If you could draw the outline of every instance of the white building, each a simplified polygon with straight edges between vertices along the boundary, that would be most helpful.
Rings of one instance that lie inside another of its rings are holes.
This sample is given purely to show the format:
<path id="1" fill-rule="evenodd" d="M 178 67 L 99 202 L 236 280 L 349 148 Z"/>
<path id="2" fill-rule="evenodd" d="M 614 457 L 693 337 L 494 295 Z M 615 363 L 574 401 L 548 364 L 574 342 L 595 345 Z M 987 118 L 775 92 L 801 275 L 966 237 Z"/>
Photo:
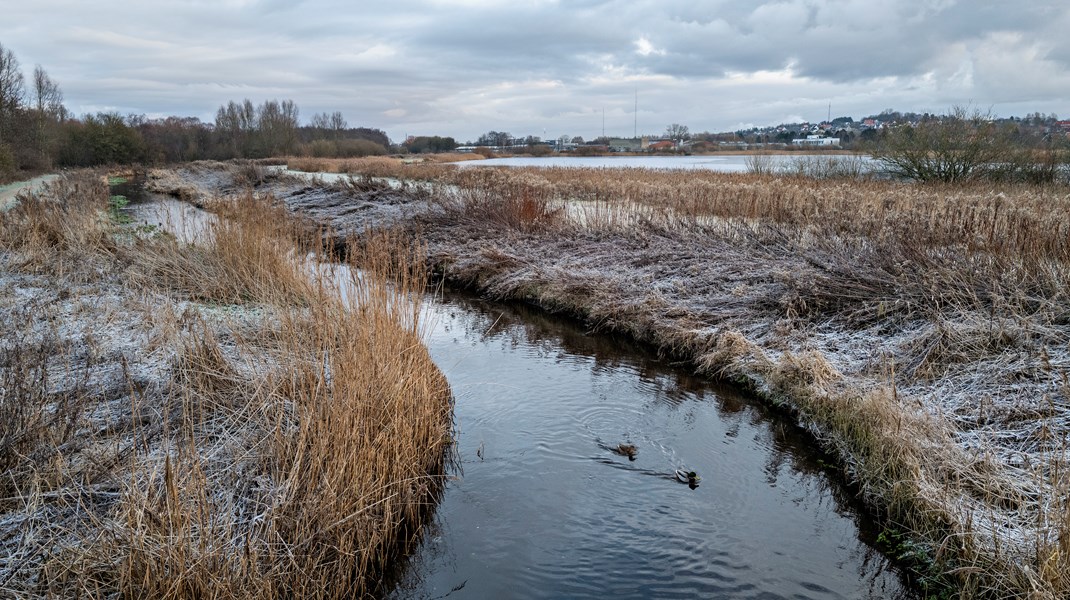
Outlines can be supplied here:
<path id="1" fill-rule="evenodd" d="M 829 138 L 818 135 L 809 135 L 805 138 L 792 139 L 792 145 L 821 147 L 828 146 L 839 146 L 840 140 L 837 138 Z"/>

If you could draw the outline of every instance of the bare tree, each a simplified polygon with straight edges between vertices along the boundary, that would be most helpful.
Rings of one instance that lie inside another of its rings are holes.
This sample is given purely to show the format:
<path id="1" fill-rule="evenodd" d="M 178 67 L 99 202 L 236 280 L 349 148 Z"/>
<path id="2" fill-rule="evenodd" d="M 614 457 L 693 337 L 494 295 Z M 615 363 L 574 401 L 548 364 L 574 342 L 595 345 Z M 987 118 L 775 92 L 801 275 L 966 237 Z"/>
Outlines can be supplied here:
<path id="1" fill-rule="evenodd" d="M 327 131 L 330 127 L 330 117 L 325 113 L 316 113 L 311 117 L 310 126 L 316 129 Z"/>
<path id="2" fill-rule="evenodd" d="M 332 139 L 338 140 L 342 138 L 345 131 L 349 126 L 343 115 L 340 111 L 336 111 L 330 114 L 325 113 L 317 113 L 311 118 L 310 125 L 315 129 L 320 130 L 318 134 L 327 135 Z"/>
<path id="3" fill-rule="evenodd" d="M 257 127 L 262 145 L 261 150 L 268 156 L 275 156 L 293 151 L 296 143 L 296 134 L 298 123 L 298 108 L 292 100 L 277 101 L 271 100 L 263 103 L 257 110 Z"/>
<path id="4" fill-rule="evenodd" d="M 63 94 L 58 86 L 41 66 L 36 65 L 33 76 L 33 108 L 41 115 L 46 115 L 57 120 L 63 120 L 66 112 L 63 105 Z"/>
<path id="5" fill-rule="evenodd" d="M 666 138 L 673 140 L 678 140 L 682 141 L 690 138 L 689 128 L 687 126 L 674 123 L 667 127 L 666 132 Z"/>
<path id="6" fill-rule="evenodd" d="M 0 43 L 0 143 L 3 142 L 14 123 L 18 110 L 22 107 L 24 100 L 24 78 L 17 59 L 11 51 L 5 48 Z"/>
<path id="7" fill-rule="evenodd" d="M 36 65 L 33 74 L 31 95 L 31 118 L 33 129 L 33 146 L 36 151 L 38 166 L 47 168 L 51 166 L 52 154 L 58 138 L 58 126 L 66 117 L 66 110 L 62 103 L 63 95 L 57 84 L 50 78 L 45 70 L 40 65 Z"/>
<path id="8" fill-rule="evenodd" d="M 343 115 L 340 111 L 335 111 L 330 115 L 329 124 L 329 128 L 332 132 L 335 139 L 340 139 L 344 131 L 348 128 L 348 124 Z"/>

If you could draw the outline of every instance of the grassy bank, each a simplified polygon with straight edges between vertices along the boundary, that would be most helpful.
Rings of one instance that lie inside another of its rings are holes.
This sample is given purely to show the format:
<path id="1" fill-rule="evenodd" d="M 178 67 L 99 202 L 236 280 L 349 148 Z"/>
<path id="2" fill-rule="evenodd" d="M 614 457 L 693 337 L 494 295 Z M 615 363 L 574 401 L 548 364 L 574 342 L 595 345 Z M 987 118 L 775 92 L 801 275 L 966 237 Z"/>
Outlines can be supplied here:
<path id="1" fill-rule="evenodd" d="M 415 539 L 441 488 L 452 425 L 450 389 L 423 347 L 415 302 L 426 278 L 405 244 L 379 236 L 351 249 L 363 276 L 342 276 L 310 265 L 320 246 L 319 232 L 292 218 L 279 205 L 248 195 L 210 203 L 217 215 L 204 242 L 190 246 L 153 227 L 119 226 L 108 214 L 108 187 L 97 178 L 64 179 L 0 216 L 2 344 L 0 360 L 0 455 L 5 475 L 0 496 L 0 590 L 13 596 L 234 597 L 358 597 L 373 593 L 399 557 Z"/>
<path id="2" fill-rule="evenodd" d="M 746 383 L 770 401 L 787 407 L 843 460 L 848 474 L 895 528 L 911 533 L 919 553 L 968 597 L 1067 597 L 1070 532 L 1067 467 L 1070 349 L 1070 229 L 1065 188 L 955 188 L 714 174 L 548 170 L 457 172 L 452 181 L 461 188 L 427 216 L 434 262 L 447 274 L 498 297 L 518 298 L 582 316 L 596 327 L 624 331 L 695 363 L 701 371 Z"/>
<path id="3" fill-rule="evenodd" d="M 885 182 L 692 172 L 594 169 L 419 169 L 380 163 L 367 171 L 376 176 L 429 179 L 439 185 L 427 201 L 411 202 L 408 214 L 375 207 L 401 201 L 341 185 L 324 186 L 316 204 L 305 202 L 307 182 L 266 181 L 261 188 L 278 190 L 290 207 L 344 230 L 352 207 L 380 215 L 382 223 L 422 233 L 432 267 L 446 277 L 497 298 L 521 300 L 586 319 L 592 328 L 624 332 L 694 364 L 699 371 L 745 384 L 767 400 L 789 411 L 836 455 L 869 504 L 882 513 L 891 538 L 908 540 L 896 551 L 918 562 L 935 589 L 949 583 L 965 597 L 1054 598 L 1070 596 L 1070 516 L 1067 438 L 1070 427 L 1070 224 L 1066 219 L 1070 195 L 1065 187 L 925 186 Z M 231 169 L 202 167 L 177 178 L 209 185 Z"/>
<path id="4" fill-rule="evenodd" d="M 1066 597 L 1070 592 L 1067 438 L 1070 422 L 1070 347 L 1070 225 L 1065 218 L 1069 202 L 1065 188 L 921 187 L 901 184 L 690 173 L 550 170 L 466 171 L 450 176 L 461 191 L 450 193 L 425 218 L 434 262 L 446 274 L 500 298 L 517 298 L 582 316 L 595 327 L 623 331 L 695 363 L 701 371 L 744 383 L 772 402 L 788 408 L 843 460 L 847 473 L 896 529 L 911 532 L 916 556 L 958 587 L 964 597 Z"/>

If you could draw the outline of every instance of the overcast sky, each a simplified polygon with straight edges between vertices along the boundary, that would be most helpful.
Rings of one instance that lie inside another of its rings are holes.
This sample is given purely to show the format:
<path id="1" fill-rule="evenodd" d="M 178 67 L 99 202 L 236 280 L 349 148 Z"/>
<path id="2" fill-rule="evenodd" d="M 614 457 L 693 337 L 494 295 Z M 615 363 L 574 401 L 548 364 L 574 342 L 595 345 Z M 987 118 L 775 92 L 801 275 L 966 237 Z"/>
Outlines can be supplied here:
<path id="1" fill-rule="evenodd" d="M 590 139 L 603 133 L 615 136 L 662 132 L 671 123 L 685 124 L 693 131 L 720 131 L 799 120 L 821 121 L 828 113 L 858 117 L 887 109 L 936 113 L 964 103 L 1005 117 L 1038 111 L 1070 117 L 1070 3 L 1065 0 L 567 0 L 396 0 L 390 3 L 329 0 L 0 0 L 0 44 L 13 51 L 28 75 L 38 63 L 61 85 L 68 107 L 77 114 L 104 110 L 160 116 L 196 116 L 211 122 L 219 105 L 229 100 L 293 99 L 304 121 L 320 111 L 341 110 L 351 126 L 381 127 L 397 142 L 407 135 L 450 135 L 463 142 L 489 130 L 552 138 L 566 134 Z"/>

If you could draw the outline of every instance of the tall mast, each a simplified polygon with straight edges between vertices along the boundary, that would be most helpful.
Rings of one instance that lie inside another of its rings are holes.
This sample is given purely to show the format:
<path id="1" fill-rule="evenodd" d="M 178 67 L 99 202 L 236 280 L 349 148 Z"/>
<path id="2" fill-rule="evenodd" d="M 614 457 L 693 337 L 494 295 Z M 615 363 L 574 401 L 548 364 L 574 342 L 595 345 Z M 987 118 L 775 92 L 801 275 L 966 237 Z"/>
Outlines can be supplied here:
<path id="1" fill-rule="evenodd" d="M 633 138 L 637 138 L 637 83 L 635 86 L 635 97 L 633 115 Z"/>

